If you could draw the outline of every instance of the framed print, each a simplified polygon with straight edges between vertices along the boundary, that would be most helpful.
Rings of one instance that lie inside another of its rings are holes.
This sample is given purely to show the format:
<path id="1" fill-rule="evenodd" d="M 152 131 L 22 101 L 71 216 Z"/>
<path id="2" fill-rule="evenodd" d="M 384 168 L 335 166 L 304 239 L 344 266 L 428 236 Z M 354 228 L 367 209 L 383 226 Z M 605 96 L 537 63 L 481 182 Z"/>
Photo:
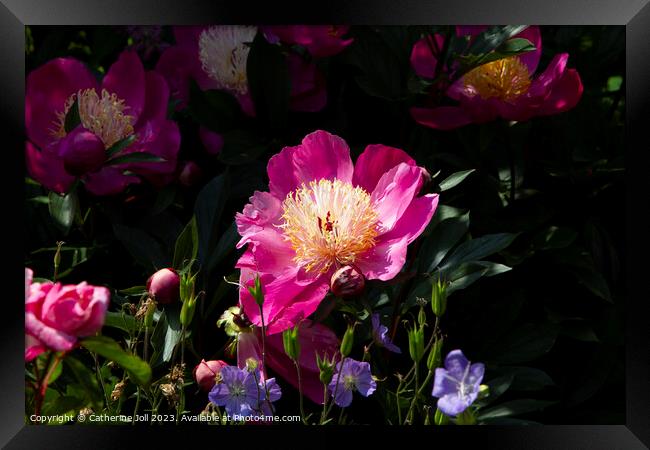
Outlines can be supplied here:
<path id="1" fill-rule="evenodd" d="M 333 438 L 390 436 L 400 441 L 415 431 L 436 445 L 486 445 L 497 448 L 648 449 L 650 352 L 644 282 L 647 241 L 647 129 L 650 73 L 650 7 L 642 0 L 614 3 L 575 1 L 560 4 L 500 2 L 487 8 L 480 2 L 339 2 L 317 9 L 227 4 L 223 2 L 50 2 L 2 0 L 1 14 L 4 139 L 8 161 L 4 166 L 7 284 L 2 442 L 7 448 L 68 447 L 74 441 L 80 448 L 131 445 L 140 434 L 160 444 L 222 441 L 304 443 L 312 433 Z M 24 273 L 24 314 L 15 300 Z"/>

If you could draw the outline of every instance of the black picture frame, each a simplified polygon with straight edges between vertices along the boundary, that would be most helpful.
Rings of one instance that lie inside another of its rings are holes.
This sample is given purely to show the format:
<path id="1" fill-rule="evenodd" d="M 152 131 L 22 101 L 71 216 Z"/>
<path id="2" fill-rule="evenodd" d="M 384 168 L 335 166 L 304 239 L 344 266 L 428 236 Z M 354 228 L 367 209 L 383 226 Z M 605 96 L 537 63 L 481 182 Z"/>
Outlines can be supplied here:
<path id="1" fill-rule="evenodd" d="M 644 256 L 649 254 L 647 176 L 650 141 L 647 130 L 650 123 L 650 0 L 551 0 L 486 2 L 482 0 L 431 1 L 417 0 L 347 1 L 304 2 L 299 6 L 282 6 L 270 1 L 258 6 L 243 2 L 226 2 L 210 0 L 111 0 L 0 0 L 0 109 L 5 130 L 1 137 L 7 161 L 1 176 L 4 207 L 20 211 L 22 195 L 17 195 L 25 171 L 21 150 L 24 145 L 24 25 L 134 24 L 271 23 L 408 24 L 491 24 L 513 23 L 567 25 L 626 25 L 626 162 L 628 177 L 625 220 L 627 225 L 628 285 L 626 308 L 626 425 L 501 427 L 439 427 L 415 430 L 432 435 L 425 438 L 426 445 L 478 445 L 498 448 L 563 449 L 641 449 L 650 447 L 650 354 L 649 299 L 644 284 Z M 24 424 L 23 325 L 19 291 L 23 268 L 19 257 L 11 257 L 15 253 L 22 254 L 23 229 L 20 214 L 4 215 L 3 248 L 13 250 L 5 252 L 7 297 L 3 302 L 4 320 L 0 328 L 2 353 L 0 418 L 0 443 L 7 448 L 105 448 L 128 447 L 146 432 L 149 447 L 156 448 L 156 440 L 170 445 L 173 439 L 182 439 L 183 447 L 189 447 L 188 439 L 202 439 L 205 445 L 220 445 L 226 437 L 242 445 L 269 446 L 268 442 L 290 445 L 291 441 L 300 442 L 293 427 L 290 438 L 282 427 L 254 427 L 235 427 L 227 432 L 199 425 L 188 432 L 187 425 L 152 428 L 95 426 L 32 426 Z M 371 437 L 386 433 L 404 445 L 416 445 L 409 428 L 372 427 L 361 435 Z M 361 430 L 329 427 L 323 435 L 343 443 Z M 272 435 L 282 437 L 279 441 L 267 441 Z"/>

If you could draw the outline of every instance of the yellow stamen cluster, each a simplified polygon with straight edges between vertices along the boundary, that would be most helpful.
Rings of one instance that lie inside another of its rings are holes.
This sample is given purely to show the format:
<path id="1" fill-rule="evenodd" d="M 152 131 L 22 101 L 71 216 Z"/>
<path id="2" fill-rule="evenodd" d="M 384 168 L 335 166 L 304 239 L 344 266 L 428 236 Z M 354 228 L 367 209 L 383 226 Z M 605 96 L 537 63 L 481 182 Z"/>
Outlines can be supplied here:
<path id="1" fill-rule="evenodd" d="M 350 183 L 334 180 L 321 179 L 302 186 L 287 196 L 283 203 L 283 215 L 284 223 L 279 227 L 283 228 L 285 238 L 289 241 L 296 254 L 294 261 L 308 272 L 314 271 L 325 273 L 333 266 L 337 267 L 354 263 L 358 255 L 372 248 L 375 244 L 375 238 L 378 233 L 378 215 L 372 205 L 370 196 L 363 188 L 355 187 Z"/>
<path id="2" fill-rule="evenodd" d="M 58 112 L 55 127 L 51 134 L 60 139 L 65 136 L 65 118 L 73 104 L 77 101 L 80 120 L 83 127 L 93 133 L 101 139 L 107 149 L 117 142 L 134 133 L 133 122 L 133 116 L 125 114 L 125 110 L 130 107 L 124 104 L 124 100 L 118 98 L 116 94 L 109 94 L 106 90 L 102 90 L 100 96 L 93 87 L 74 94 L 67 99 L 62 112 Z"/>
<path id="3" fill-rule="evenodd" d="M 530 75 L 527 67 L 518 57 L 514 56 L 491 62 L 480 66 L 472 70 L 465 75 L 463 80 L 466 90 L 474 93 L 485 99 L 492 98 L 498 98 L 506 102 L 512 102 L 520 96 L 528 91 L 531 83 Z"/>

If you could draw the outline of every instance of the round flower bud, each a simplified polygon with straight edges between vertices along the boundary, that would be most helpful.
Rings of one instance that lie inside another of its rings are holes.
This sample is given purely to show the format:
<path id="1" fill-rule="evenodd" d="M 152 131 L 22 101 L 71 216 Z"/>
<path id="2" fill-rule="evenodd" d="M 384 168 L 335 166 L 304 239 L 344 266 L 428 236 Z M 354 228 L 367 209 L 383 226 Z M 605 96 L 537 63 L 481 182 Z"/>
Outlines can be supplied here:
<path id="1" fill-rule="evenodd" d="M 70 175 L 80 176 L 86 173 L 94 171 L 100 168 L 106 159 L 106 151 L 103 143 L 100 138 L 91 132 L 86 130 L 83 127 L 79 126 L 62 139 L 61 144 L 60 153 L 62 157 L 65 169 Z"/>
<path id="2" fill-rule="evenodd" d="M 183 166 L 179 175 L 179 182 L 182 186 L 189 187 L 197 183 L 201 178 L 203 174 L 202 170 L 196 163 L 192 161 L 187 161 Z"/>
<path id="3" fill-rule="evenodd" d="M 193 373 L 194 378 L 202 391 L 210 391 L 216 382 L 216 377 L 220 372 L 222 368 L 228 365 L 228 364 L 220 360 L 213 360 L 207 361 L 203 360 L 194 368 Z"/>
<path id="4" fill-rule="evenodd" d="M 166 268 L 158 271 L 151 276 L 147 281 L 146 288 L 150 295 L 160 304 L 169 304 L 179 300 L 180 278 L 174 269 L 170 268 Z"/>
<path id="5" fill-rule="evenodd" d="M 333 294 L 341 298 L 352 297 L 358 295 L 365 289 L 365 278 L 359 269 L 353 266 L 344 266 L 339 269 L 332 275 L 331 280 L 330 287 Z"/>

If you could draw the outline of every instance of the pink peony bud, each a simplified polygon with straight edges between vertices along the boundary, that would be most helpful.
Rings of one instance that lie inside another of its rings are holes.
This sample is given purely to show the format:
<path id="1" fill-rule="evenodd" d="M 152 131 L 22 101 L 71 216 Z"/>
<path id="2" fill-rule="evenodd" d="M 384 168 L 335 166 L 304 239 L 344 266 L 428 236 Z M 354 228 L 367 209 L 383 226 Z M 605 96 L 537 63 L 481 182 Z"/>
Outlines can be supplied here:
<path id="1" fill-rule="evenodd" d="M 179 175 L 179 180 L 180 184 L 186 187 L 189 187 L 197 183 L 201 178 L 203 173 L 200 167 L 193 161 L 189 161 L 184 163 L 183 167 Z"/>
<path id="2" fill-rule="evenodd" d="M 207 152 L 212 155 L 217 155 L 222 149 L 224 145 L 224 141 L 221 135 L 210 130 L 204 127 L 200 127 L 199 131 L 199 135 L 202 142 Z"/>
<path id="3" fill-rule="evenodd" d="M 228 366 L 228 364 L 220 360 L 214 360 L 206 361 L 202 359 L 200 363 L 194 368 L 193 373 L 195 379 L 201 390 L 210 391 L 216 382 L 216 377 L 220 372 L 223 367 Z"/>
<path id="4" fill-rule="evenodd" d="M 332 276 L 330 286 L 332 293 L 337 296 L 345 298 L 346 297 L 351 297 L 360 294 L 365 289 L 365 278 L 359 269 L 353 266 L 344 266 L 337 270 Z"/>
<path id="5" fill-rule="evenodd" d="M 96 135 L 80 126 L 78 126 L 61 140 L 60 153 L 63 159 L 65 169 L 70 175 L 80 176 L 95 171 L 100 168 L 106 159 L 106 153 L 104 144 Z"/>
<path id="6" fill-rule="evenodd" d="M 150 295 L 160 304 L 169 304 L 178 300 L 180 293 L 180 278 L 176 271 L 172 268 L 164 268 L 153 274 L 147 281 L 146 288 Z"/>

